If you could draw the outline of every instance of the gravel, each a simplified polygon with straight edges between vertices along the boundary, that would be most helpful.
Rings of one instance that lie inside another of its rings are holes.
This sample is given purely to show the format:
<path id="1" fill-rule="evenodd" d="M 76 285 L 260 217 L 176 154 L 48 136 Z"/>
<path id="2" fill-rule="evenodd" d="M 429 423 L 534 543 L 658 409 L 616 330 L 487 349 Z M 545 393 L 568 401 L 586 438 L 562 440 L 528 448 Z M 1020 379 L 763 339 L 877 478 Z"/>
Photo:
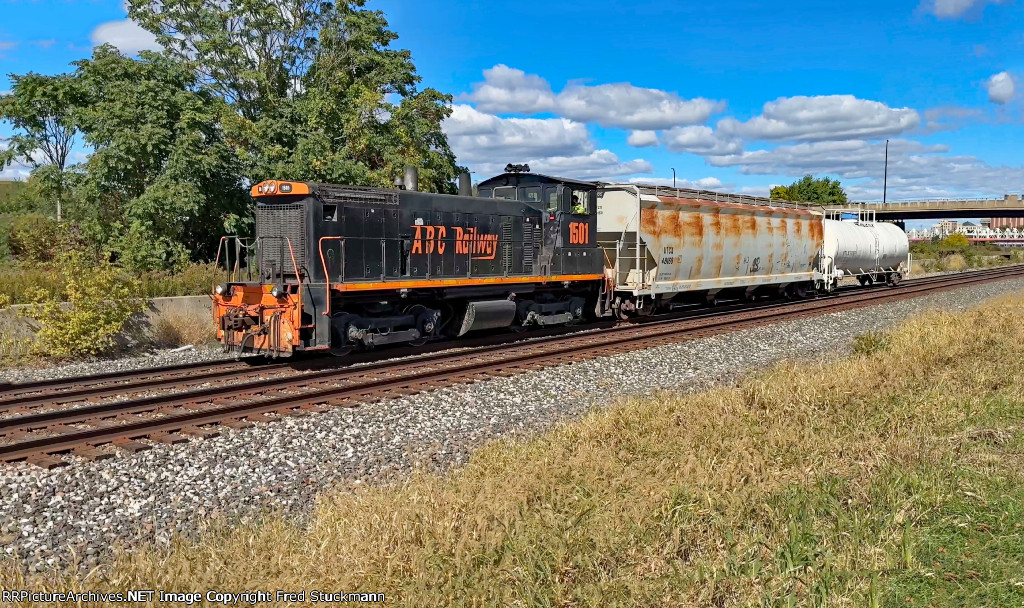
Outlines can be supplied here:
<path id="1" fill-rule="evenodd" d="M 132 546 L 140 542 L 166 543 L 173 534 L 194 535 L 213 515 L 242 520 L 275 509 L 301 520 L 320 491 L 334 487 L 392 482 L 418 466 L 443 471 L 464 462 L 475 447 L 492 438 L 536 434 L 563 420 L 575 418 L 617 396 L 645 394 L 660 389 L 695 389 L 735 379 L 781 360 L 841 356 L 855 335 L 884 329 L 927 309 L 963 309 L 993 295 L 1024 289 L 1024 279 L 1013 279 L 923 297 L 654 348 L 400 398 L 232 431 L 216 438 L 173 446 L 157 445 L 150 451 L 94 462 L 75 460 L 70 466 L 48 472 L 22 463 L 0 467 L 0 548 L 19 557 L 28 572 L 75 564 L 87 569 L 102 563 L 114 545 Z"/>
<path id="2" fill-rule="evenodd" d="M 75 363 L 62 363 L 41 362 L 38 367 L 24 367 L 0 369 L 0 383 L 15 383 L 74 377 L 119 371 L 124 371 L 233 358 L 233 354 L 224 353 L 219 346 L 190 346 L 185 348 L 159 349 L 142 354 L 113 358 L 97 358 Z"/>

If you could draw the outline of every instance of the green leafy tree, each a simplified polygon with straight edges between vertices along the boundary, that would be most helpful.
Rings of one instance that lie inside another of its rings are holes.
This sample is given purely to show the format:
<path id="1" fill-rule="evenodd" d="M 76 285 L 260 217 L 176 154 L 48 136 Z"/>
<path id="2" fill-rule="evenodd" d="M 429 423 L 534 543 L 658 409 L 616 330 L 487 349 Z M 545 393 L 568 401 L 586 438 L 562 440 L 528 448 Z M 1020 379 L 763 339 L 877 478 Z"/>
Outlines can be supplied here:
<path id="1" fill-rule="evenodd" d="M 434 191 L 453 191 L 457 167 L 440 122 L 450 114 L 451 97 L 429 88 L 419 91 L 416 87 L 420 81 L 408 51 L 389 48 L 396 37 L 381 12 L 364 9 L 365 0 L 336 3 L 317 0 L 129 0 L 129 15 L 156 35 L 169 54 L 192 68 L 200 85 L 224 101 L 231 112 L 223 118 L 224 132 L 244 163 L 253 182 L 269 178 L 307 179 L 388 187 L 406 163 L 421 167 L 421 186 Z"/>
<path id="2" fill-rule="evenodd" d="M 242 167 L 219 127 L 224 102 L 197 87 L 194 71 L 168 55 L 144 51 L 138 60 L 126 57 L 107 45 L 96 49 L 91 59 L 79 61 L 74 76 L 84 92 L 84 102 L 75 112 L 76 123 L 94 151 L 86 164 L 80 196 L 92 202 L 93 217 L 83 219 L 108 228 L 107 235 L 124 266 L 137 270 L 174 267 L 187 260 L 190 253 L 197 258 L 211 257 L 219 234 L 238 230 L 248 212 L 241 176 Z"/>
<path id="3" fill-rule="evenodd" d="M 11 92 L 0 97 L 0 121 L 10 122 L 15 133 L 7 139 L 5 148 L 0 150 L 0 169 L 18 161 L 32 167 L 34 175 L 47 185 L 47 190 L 55 204 L 58 222 L 62 219 L 65 184 L 65 169 L 78 132 L 72 117 L 73 109 L 81 104 L 81 92 L 76 79 L 68 75 L 48 76 L 32 73 L 22 75 L 10 74 Z"/>
<path id="4" fill-rule="evenodd" d="M 962 253 L 970 247 L 970 241 L 964 234 L 955 233 L 947 236 L 938 241 L 937 245 L 939 251 L 943 254 L 958 253 Z"/>
<path id="5" fill-rule="evenodd" d="M 847 196 L 839 181 L 827 177 L 819 178 L 814 178 L 809 174 L 787 186 L 777 186 L 771 189 L 770 196 L 776 199 L 801 202 L 810 202 L 822 204 L 842 204 L 847 202 Z"/>

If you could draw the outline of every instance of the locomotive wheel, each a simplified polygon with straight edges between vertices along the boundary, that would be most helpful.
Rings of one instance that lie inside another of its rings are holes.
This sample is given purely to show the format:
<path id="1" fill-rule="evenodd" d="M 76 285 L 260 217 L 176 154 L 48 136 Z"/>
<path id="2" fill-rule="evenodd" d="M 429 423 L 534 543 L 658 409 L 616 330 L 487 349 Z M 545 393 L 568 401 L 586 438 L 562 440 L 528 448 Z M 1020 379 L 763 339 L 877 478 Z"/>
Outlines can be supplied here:
<path id="1" fill-rule="evenodd" d="M 418 304 L 407 307 L 404 311 L 405 313 L 416 317 L 416 329 L 421 332 L 421 338 L 410 341 L 409 344 L 417 347 L 422 346 L 428 342 L 430 335 L 433 333 L 434 327 L 424 327 L 420 317 L 424 313 L 428 310 L 425 306 Z"/>

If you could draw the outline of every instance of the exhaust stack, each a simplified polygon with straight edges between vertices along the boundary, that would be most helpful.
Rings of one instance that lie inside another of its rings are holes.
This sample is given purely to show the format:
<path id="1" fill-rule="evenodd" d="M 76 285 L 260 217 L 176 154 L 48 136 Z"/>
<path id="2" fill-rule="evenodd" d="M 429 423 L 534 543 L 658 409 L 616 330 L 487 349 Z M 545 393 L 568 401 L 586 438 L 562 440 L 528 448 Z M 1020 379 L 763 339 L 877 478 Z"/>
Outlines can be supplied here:
<path id="1" fill-rule="evenodd" d="M 418 169 L 413 166 L 406 166 L 404 172 L 404 186 L 406 190 L 413 191 L 418 191 Z"/>
<path id="2" fill-rule="evenodd" d="M 460 196 L 472 196 L 472 187 L 470 174 L 465 172 L 458 175 L 458 192 Z"/>

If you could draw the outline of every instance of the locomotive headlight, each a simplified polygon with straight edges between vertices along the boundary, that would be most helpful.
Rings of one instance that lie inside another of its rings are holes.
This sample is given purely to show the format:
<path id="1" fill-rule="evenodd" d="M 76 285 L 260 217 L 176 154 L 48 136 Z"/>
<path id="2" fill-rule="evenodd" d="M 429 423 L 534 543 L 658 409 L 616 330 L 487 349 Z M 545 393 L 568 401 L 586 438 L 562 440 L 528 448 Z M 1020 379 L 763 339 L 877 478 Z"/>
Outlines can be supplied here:
<path id="1" fill-rule="evenodd" d="M 215 294 L 220 295 L 230 294 L 230 287 L 227 283 L 218 284 L 215 288 Z"/>
<path id="2" fill-rule="evenodd" d="M 280 298 L 286 295 L 285 287 L 280 285 L 275 285 L 271 291 L 271 295 L 276 298 Z"/>

